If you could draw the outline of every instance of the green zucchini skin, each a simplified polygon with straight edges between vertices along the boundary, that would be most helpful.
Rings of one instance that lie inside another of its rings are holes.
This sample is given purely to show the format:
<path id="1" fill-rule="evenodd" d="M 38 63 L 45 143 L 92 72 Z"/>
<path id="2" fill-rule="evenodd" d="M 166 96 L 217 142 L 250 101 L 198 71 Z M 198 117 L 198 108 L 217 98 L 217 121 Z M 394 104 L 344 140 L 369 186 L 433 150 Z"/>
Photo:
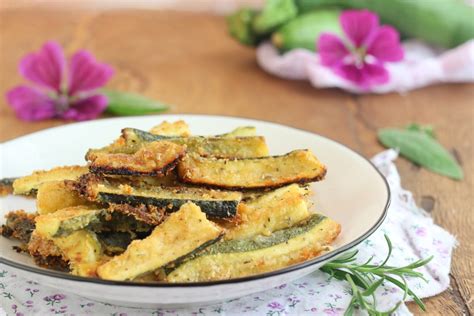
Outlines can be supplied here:
<path id="1" fill-rule="evenodd" d="M 11 177 L 13 178 L 4 178 L 0 179 L 0 185 L 3 186 L 12 186 L 14 181 L 18 178 L 14 177 Z"/>
<path id="2" fill-rule="evenodd" d="M 298 13 L 298 9 L 293 0 L 267 0 L 264 7 L 262 11 L 255 16 L 252 23 L 253 29 L 257 34 L 267 34 L 271 32 L 280 25 L 296 17 Z"/>
<path id="3" fill-rule="evenodd" d="M 215 244 L 208 248 L 200 255 L 209 255 L 221 253 L 230 253 L 254 251 L 257 250 L 274 246 L 285 242 L 299 235 L 304 234 L 323 221 L 326 217 L 320 214 L 314 214 L 306 221 L 301 225 L 296 226 L 274 232 L 269 236 L 259 236 L 255 238 L 237 240 L 230 240 Z"/>
<path id="4" fill-rule="evenodd" d="M 22 210 L 8 212 L 5 216 L 6 220 L 6 223 L 0 226 L 0 235 L 7 238 L 13 238 L 18 240 L 26 244 L 30 241 L 31 234 L 35 228 L 35 219 L 36 215 L 27 213 Z"/>
<path id="5" fill-rule="evenodd" d="M 197 257 L 202 253 L 208 248 L 213 245 L 216 245 L 223 238 L 224 234 L 220 234 L 217 238 L 210 240 L 203 244 L 198 247 L 191 252 L 187 254 L 182 256 L 171 262 L 162 268 L 165 274 L 169 274 L 170 273 L 178 267 L 188 261 L 193 259 Z"/>
<path id="6" fill-rule="evenodd" d="M 203 212 L 210 217 L 226 219 L 236 217 L 238 206 L 242 199 L 242 192 L 212 190 L 203 188 L 197 188 L 181 186 L 158 186 L 145 184 L 136 186 L 121 183 L 115 179 L 106 179 L 93 174 L 86 174 L 76 181 L 67 183 L 82 196 L 90 201 L 108 204 L 110 209 L 140 217 L 143 221 L 152 223 L 158 225 L 164 218 L 165 213 L 177 211 L 184 204 L 190 201 L 199 206 Z"/>
<path id="7" fill-rule="evenodd" d="M 234 13 L 227 17 L 227 22 L 229 34 L 238 41 L 242 44 L 248 46 L 256 46 L 260 42 L 261 38 L 258 34 L 255 33 L 252 26 L 254 18 L 258 13 L 256 10 L 248 8 L 242 8 Z"/>
<path id="8" fill-rule="evenodd" d="M 326 217 L 320 214 L 313 214 L 310 218 L 301 225 L 292 227 L 272 233 L 270 236 L 259 236 L 251 238 L 238 240 L 231 240 L 214 243 L 202 251 L 195 251 L 191 254 L 187 255 L 186 258 L 180 258 L 181 260 L 165 266 L 164 271 L 168 274 L 185 262 L 202 256 L 212 255 L 222 253 L 236 253 L 253 251 L 274 246 L 285 242 L 292 238 L 307 232 L 323 221 Z"/>
<path id="9" fill-rule="evenodd" d="M 151 205 L 156 207 L 165 209 L 169 212 L 177 211 L 182 205 L 188 202 L 192 202 L 201 208 L 204 213 L 209 216 L 215 218 L 232 218 L 236 216 L 237 212 L 237 208 L 240 201 L 236 200 L 211 201 L 207 200 L 191 199 L 177 199 L 159 198 L 139 196 L 125 195 L 109 193 L 99 193 L 98 199 L 102 202 L 110 204 L 128 204 L 134 206 L 147 205 Z"/>
<path id="10" fill-rule="evenodd" d="M 203 136 L 179 137 L 155 135 L 138 129 L 127 128 L 122 131 L 125 138 L 128 140 L 140 142 L 150 142 L 158 140 L 163 140 L 175 143 L 181 145 L 186 145 L 188 152 L 195 152 L 204 156 L 208 155 L 218 157 L 263 157 L 268 155 L 268 150 L 263 137 L 257 136 L 232 136 L 227 135 L 221 136 L 213 136 L 209 137 Z"/>
<path id="11" fill-rule="evenodd" d="M 261 236 L 239 240 L 233 240 L 218 242 L 211 245 L 201 251 L 196 251 L 178 260 L 161 268 L 166 275 L 170 275 L 173 271 L 177 269 L 182 265 L 188 263 L 193 264 L 192 260 L 207 256 L 243 253 L 252 253 L 283 244 L 288 243 L 291 239 L 302 236 L 306 233 L 318 229 L 318 225 L 328 218 L 320 214 L 314 214 L 308 219 L 298 225 L 275 232 L 269 236 Z"/>
<path id="12" fill-rule="evenodd" d="M 100 214 L 100 222 L 98 223 L 94 222 L 94 223 L 87 226 L 86 228 L 97 233 L 100 232 L 121 232 L 128 233 L 134 235 L 146 236 L 153 230 L 153 226 L 143 221 L 139 220 L 130 214 L 126 214 L 118 212 L 104 212 Z"/>
<path id="13" fill-rule="evenodd" d="M 281 51 L 285 52 L 297 48 L 304 48 L 313 51 L 317 50 L 317 40 L 321 34 L 326 32 L 341 35 L 342 33 L 339 23 L 340 10 L 334 10 L 326 9 L 324 10 L 316 10 L 299 16 L 280 27 L 277 31 L 272 34 L 272 43 Z"/>
<path id="14" fill-rule="evenodd" d="M 96 234 L 98 239 L 101 243 L 103 247 L 105 253 L 112 256 L 123 253 L 134 238 L 130 232 L 101 232 Z"/>
<path id="15" fill-rule="evenodd" d="M 89 227 L 99 227 L 101 222 L 101 218 L 106 211 L 105 210 L 101 210 L 96 213 L 89 216 L 79 216 L 65 221 L 61 225 L 57 231 L 52 237 L 63 237 L 69 235 L 75 231 Z"/>
<path id="16" fill-rule="evenodd" d="M 146 142 L 151 142 L 161 140 L 170 140 L 182 138 L 180 137 L 171 136 L 159 135 L 153 134 L 145 131 L 133 128 L 123 128 L 122 133 L 127 140 L 138 140 Z"/>

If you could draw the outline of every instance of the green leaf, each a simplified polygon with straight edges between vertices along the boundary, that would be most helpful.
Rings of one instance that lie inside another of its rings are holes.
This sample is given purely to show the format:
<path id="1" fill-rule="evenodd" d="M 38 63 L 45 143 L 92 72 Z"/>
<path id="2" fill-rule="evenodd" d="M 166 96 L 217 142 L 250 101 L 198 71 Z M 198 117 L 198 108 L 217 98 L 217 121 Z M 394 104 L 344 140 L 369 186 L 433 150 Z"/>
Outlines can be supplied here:
<path id="1" fill-rule="evenodd" d="M 380 278 L 379 280 L 373 283 L 363 292 L 363 296 L 369 296 L 373 294 L 380 285 L 384 282 L 384 278 Z"/>
<path id="2" fill-rule="evenodd" d="M 386 259 L 380 265 L 371 265 L 369 260 L 362 264 L 355 263 L 352 259 L 357 255 L 356 251 L 348 253 L 337 259 L 325 264 L 320 270 L 339 280 L 344 280 L 348 282 L 351 288 L 352 294 L 352 298 L 344 315 L 353 315 L 355 308 L 365 310 L 369 315 L 384 316 L 388 316 L 395 312 L 409 295 L 421 309 L 425 310 L 423 303 L 409 287 L 406 281 L 407 276 L 424 279 L 423 274 L 412 270 L 415 268 L 428 263 L 432 257 L 425 259 L 421 259 L 408 265 L 400 267 L 393 267 L 386 265 L 392 254 L 392 244 L 389 237 L 385 234 L 385 238 L 389 251 Z M 377 288 L 385 282 L 391 283 L 404 291 L 404 297 L 388 311 L 381 311 L 377 310 L 376 298 L 374 294 Z M 402 281 L 395 278 L 399 277 Z"/>
<path id="3" fill-rule="evenodd" d="M 407 126 L 406 127 L 407 130 L 422 132 L 431 137 L 432 138 L 436 139 L 436 138 L 433 127 L 430 125 L 420 125 L 416 123 L 412 123 Z"/>
<path id="4" fill-rule="evenodd" d="M 461 168 L 448 151 L 432 137 L 428 136 L 426 132 L 422 132 L 411 129 L 398 129 L 386 128 L 378 131 L 378 140 L 385 146 L 391 148 L 398 149 L 401 155 L 414 162 L 434 172 L 459 180 L 463 179 L 463 172 Z"/>
<path id="5" fill-rule="evenodd" d="M 137 94 L 125 92 L 116 91 L 112 90 L 101 90 L 102 93 L 106 95 L 109 101 L 107 108 L 107 112 L 117 115 L 127 116 L 130 115 L 141 115 L 161 112 L 165 111 L 170 107 L 159 101 L 152 100 L 144 96 Z"/>

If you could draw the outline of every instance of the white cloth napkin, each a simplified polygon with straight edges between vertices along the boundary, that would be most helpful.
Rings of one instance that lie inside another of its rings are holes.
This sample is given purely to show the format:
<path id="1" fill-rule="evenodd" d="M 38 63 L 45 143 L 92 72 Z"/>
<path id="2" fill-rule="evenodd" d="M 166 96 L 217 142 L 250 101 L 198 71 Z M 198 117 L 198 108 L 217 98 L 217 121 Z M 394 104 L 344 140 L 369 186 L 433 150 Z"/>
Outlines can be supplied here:
<path id="1" fill-rule="evenodd" d="M 366 93 L 371 92 L 376 93 L 403 92 L 438 83 L 449 82 L 474 82 L 474 40 L 469 41 L 458 47 L 447 51 L 442 51 L 416 40 L 411 40 L 403 43 L 405 57 L 403 61 L 395 63 L 386 63 L 390 76 L 389 83 L 372 87 L 367 91 L 363 91 L 352 83 L 333 73 L 331 69 L 320 64 L 318 54 L 305 49 L 295 49 L 280 55 L 274 46 L 267 42 L 260 45 L 257 49 L 257 62 L 266 71 L 281 78 L 297 80 L 309 80 L 312 85 L 317 88 L 326 88 L 335 87 L 356 93 Z"/>
<path id="2" fill-rule="evenodd" d="M 290 284 L 284 284 L 274 289 L 215 305 L 182 309 L 135 309 L 94 302 L 62 290 L 53 289 L 13 274 L 6 265 L 0 265 L 0 301 L 4 313 L 11 315 L 49 315 L 53 314 L 78 315 L 90 314 L 99 315 L 194 315 L 198 314 L 211 315 L 294 315 L 342 315 L 347 307 L 351 296 L 347 283 L 329 278 L 327 274 L 318 271 Z M 375 262 L 381 262 L 386 254 L 387 250 L 383 234 L 389 235 L 394 246 L 392 259 L 389 264 L 399 266 L 433 255 L 434 259 L 422 270 L 428 282 L 417 279 L 408 280 L 409 285 L 419 297 L 429 297 L 445 291 L 449 285 L 449 275 L 452 251 L 456 243 L 455 237 L 435 224 L 425 211 L 416 206 L 411 193 L 401 188 L 399 174 L 393 162 L 397 157 L 397 153 L 391 149 L 375 156 L 372 161 L 388 180 L 391 190 L 392 200 L 385 222 L 374 234 L 358 246 L 360 262 L 373 255 Z M 402 297 L 402 292 L 389 284 L 384 284 L 376 294 L 380 309 L 385 310 L 393 306 Z M 397 312 L 398 315 L 411 315 L 406 306 L 402 305 Z"/>

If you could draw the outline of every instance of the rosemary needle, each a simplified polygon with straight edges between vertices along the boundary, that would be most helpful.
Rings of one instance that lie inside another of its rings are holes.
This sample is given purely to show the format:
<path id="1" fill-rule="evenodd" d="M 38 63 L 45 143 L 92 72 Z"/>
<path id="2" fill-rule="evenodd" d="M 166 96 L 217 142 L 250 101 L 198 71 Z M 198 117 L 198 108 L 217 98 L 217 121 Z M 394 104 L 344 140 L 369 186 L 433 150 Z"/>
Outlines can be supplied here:
<path id="1" fill-rule="evenodd" d="M 348 252 L 336 259 L 324 265 L 320 270 L 339 280 L 347 281 L 351 287 L 352 293 L 352 299 L 344 315 L 353 315 L 355 309 L 363 309 L 370 315 L 389 315 L 394 312 L 407 297 L 411 297 L 418 306 L 424 311 L 425 307 L 420 298 L 409 288 L 405 278 L 409 277 L 422 279 L 427 282 L 422 273 L 414 270 L 425 265 L 432 260 L 432 256 L 428 258 L 418 260 L 405 266 L 397 267 L 386 265 L 392 254 L 392 243 L 386 234 L 385 238 L 388 248 L 388 253 L 384 261 L 378 265 L 371 264 L 373 257 L 369 258 L 365 263 L 359 264 L 355 262 L 358 251 L 356 250 Z M 401 301 L 388 311 L 381 311 L 377 310 L 376 305 L 375 291 L 385 282 L 391 283 L 404 291 L 404 295 Z"/>

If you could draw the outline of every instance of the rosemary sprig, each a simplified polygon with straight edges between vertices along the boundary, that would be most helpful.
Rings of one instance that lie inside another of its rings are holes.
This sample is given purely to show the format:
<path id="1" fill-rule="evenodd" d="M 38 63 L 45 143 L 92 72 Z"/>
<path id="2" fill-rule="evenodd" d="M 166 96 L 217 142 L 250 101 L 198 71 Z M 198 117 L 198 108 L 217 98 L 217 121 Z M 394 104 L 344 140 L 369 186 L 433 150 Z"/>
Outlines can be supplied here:
<path id="1" fill-rule="evenodd" d="M 421 273 L 414 270 L 427 264 L 433 257 L 418 260 L 412 263 L 402 267 L 395 267 L 386 265 L 392 253 L 392 244 L 388 236 L 384 235 L 388 246 L 388 253 L 384 261 L 378 265 L 371 264 L 373 257 L 364 263 L 360 264 L 355 263 L 358 252 L 357 250 L 345 253 L 340 257 L 333 261 L 324 265 L 320 270 L 339 280 L 347 281 L 351 287 L 353 296 L 345 315 L 353 315 L 355 308 L 367 310 L 369 315 L 389 315 L 395 311 L 405 301 L 407 297 L 411 297 L 420 308 L 425 312 L 425 306 L 419 297 L 409 288 L 405 278 L 408 277 L 419 278 L 427 281 Z M 404 291 L 404 295 L 401 301 L 388 311 L 381 311 L 377 310 L 376 305 L 375 291 L 385 282 L 390 282 Z"/>

